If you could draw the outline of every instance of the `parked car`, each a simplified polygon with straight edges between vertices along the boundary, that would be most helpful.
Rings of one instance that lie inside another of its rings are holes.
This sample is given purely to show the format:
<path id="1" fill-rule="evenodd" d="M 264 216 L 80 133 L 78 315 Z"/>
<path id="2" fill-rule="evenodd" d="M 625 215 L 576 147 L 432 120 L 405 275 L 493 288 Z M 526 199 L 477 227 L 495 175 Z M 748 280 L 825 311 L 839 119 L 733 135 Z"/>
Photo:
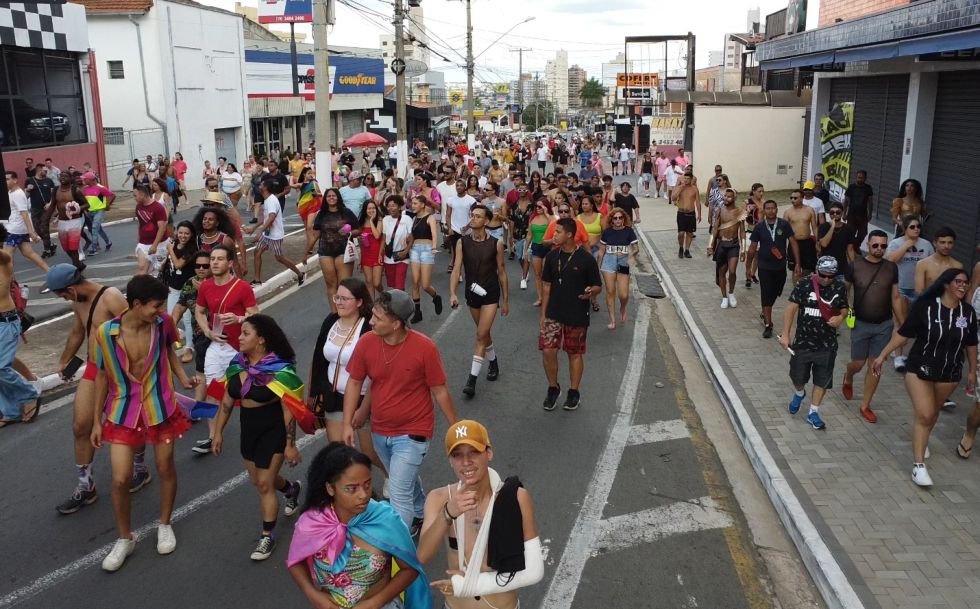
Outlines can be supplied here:
<path id="1" fill-rule="evenodd" d="M 38 144 L 64 140 L 71 134 L 71 126 L 68 115 L 55 111 L 50 112 L 30 106 L 23 99 L 13 99 L 12 103 L 13 107 L 13 117 L 7 112 L 0 113 L 0 145 L 4 146 Z M 16 131 L 19 141 L 15 141 L 15 121 Z"/>

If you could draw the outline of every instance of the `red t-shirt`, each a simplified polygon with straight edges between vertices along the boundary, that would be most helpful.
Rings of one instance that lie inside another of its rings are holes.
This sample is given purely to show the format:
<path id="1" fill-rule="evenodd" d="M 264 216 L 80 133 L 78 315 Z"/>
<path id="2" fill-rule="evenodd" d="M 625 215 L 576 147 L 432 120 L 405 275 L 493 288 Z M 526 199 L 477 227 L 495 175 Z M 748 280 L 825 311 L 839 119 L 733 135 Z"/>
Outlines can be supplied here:
<path id="1" fill-rule="evenodd" d="M 135 213 L 138 223 L 138 240 L 139 244 L 148 245 L 152 245 L 156 237 L 159 228 L 158 222 L 167 220 L 167 213 L 165 208 L 159 202 L 151 202 L 150 204 L 137 206 Z"/>
<path id="2" fill-rule="evenodd" d="M 371 431 L 384 436 L 417 435 L 432 438 L 435 420 L 431 391 L 432 387 L 445 385 L 447 381 L 440 354 L 434 342 L 429 337 L 410 329 L 404 342 L 394 347 L 387 345 L 374 331 L 363 335 L 357 343 L 346 367 L 350 377 L 362 381 L 366 378 L 371 378 Z"/>
<path id="3" fill-rule="evenodd" d="M 215 314 L 232 313 L 239 316 L 246 316 L 246 309 L 256 306 L 256 299 L 251 286 L 241 279 L 235 278 L 225 285 L 216 285 L 213 278 L 204 281 L 199 288 L 196 304 L 205 307 L 209 314 L 209 324 L 213 326 Z M 223 333 L 226 337 L 228 344 L 236 350 L 240 350 L 239 339 L 241 331 L 241 324 L 224 324 Z"/>

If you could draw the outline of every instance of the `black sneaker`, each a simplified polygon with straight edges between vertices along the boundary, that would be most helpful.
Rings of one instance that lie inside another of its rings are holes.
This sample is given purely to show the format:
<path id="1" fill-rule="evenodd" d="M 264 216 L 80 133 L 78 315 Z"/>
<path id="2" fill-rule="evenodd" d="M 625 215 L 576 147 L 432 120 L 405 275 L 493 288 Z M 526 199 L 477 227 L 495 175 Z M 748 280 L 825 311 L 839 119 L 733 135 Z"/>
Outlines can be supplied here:
<path id="1" fill-rule="evenodd" d="M 292 516 L 298 510 L 299 502 L 299 498 L 302 486 L 300 481 L 296 480 L 291 485 L 290 489 L 285 494 L 285 499 L 284 514 L 287 516 Z"/>
<path id="2" fill-rule="evenodd" d="M 416 303 L 416 308 L 414 313 L 410 321 L 411 324 L 417 324 L 423 320 L 423 316 L 421 310 Z"/>
<path id="3" fill-rule="evenodd" d="M 684 250 L 683 254 L 684 258 L 689 259 L 693 258 L 689 250 Z"/>
<path id="4" fill-rule="evenodd" d="M 134 472 L 133 476 L 130 483 L 129 492 L 131 494 L 136 493 L 152 481 L 152 477 L 148 470 L 144 470 L 142 471 Z"/>
<path id="5" fill-rule="evenodd" d="M 192 448 L 192 452 L 201 455 L 207 455 L 211 453 L 212 447 L 212 441 L 209 437 L 209 439 L 197 442 Z"/>
<path id="6" fill-rule="evenodd" d="M 62 514 L 67 515 L 75 513 L 85 506 L 90 505 L 95 502 L 98 498 L 97 492 L 94 484 L 90 489 L 86 490 L 77 487 L 71 497 L 56 507 L 57 511 Z"/>
<path id="7" fill-rule="evenodd" d="M 443 303 L 441 295 L 437 294 L 432 297 L 432 300 L 435 312 L 437 315 L 441 315 L 443 308 Z"/>
<path id="8" fill-rule="evenodd" d="M 678 254 L 679 259 L 683 259 L 684 257 L 684 251 L 683 247 L 679 247 Z"/>
<path id="9" fill-rule="evenodd" d="M 543 403 L 543 408 L 547 411 L 551 411 L 555 409 L 557 400 L 560 396 L 561 391 L 560 386 L 550 387 L 548 389 L 547 395 Z"/>
<path id="10" fill-rule="evenodd" d="M 476 390 L 476 385 L 477 377 L 471 374 L 468 379 L 462 391 L 463 394 L 468 398 L 474 398 Z"/>
<path id="11" fill-rule="evenodd" d="M 487 377 L 486 377 L 488 381 L 496 381 L 499 377 L 499 371 L 498 360 L 494 359 L 489 362 Z"/>
<path id="12" fill-rule="evenodd" d="M 772 337 L 773 333 L 773 324 L 768 324 L 770 325 L 766 325 L 763 334 L 763 338 L 764 338 L 768 339 Z"/>
<path id="13" fill-rule="evenodd" d="M 268 559 L 272 554 L 276 546 L 276 540 L 270 535 L 262 535 L 255 549 L 250 556 L 251 560 L 256 561 L 262 561 Z"/>
<path id="14" fill-rule="evenodd" d="M 580 395 L 578 390 L 569 389 L 566 395 L 566 399 L 563 405 L 563 410 L 570 411 L 574 411 L 579 407 L 580 403 Z"/>
<path id="15" fill-rule="evenodd" d="M 752 283 L 751 279 L 746 279 L 745 282 L 745 287 L 746 289 L 750 289 L 752 287 Z"/>

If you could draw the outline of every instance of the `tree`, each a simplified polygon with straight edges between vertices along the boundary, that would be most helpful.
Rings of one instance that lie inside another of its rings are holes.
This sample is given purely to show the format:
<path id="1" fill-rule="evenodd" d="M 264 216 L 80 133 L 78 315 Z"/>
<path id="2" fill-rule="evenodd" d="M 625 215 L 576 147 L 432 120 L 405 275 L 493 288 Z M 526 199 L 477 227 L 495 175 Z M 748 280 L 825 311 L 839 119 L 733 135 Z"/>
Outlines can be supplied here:
<path id="1" fill-rule="evenodd" d="M 603 106 L 606 95 L 605 89 L 598 80 L 594 78 L 590 78 L 582 86 L 579 96 L 586 108 L 599 108 Z"/>
<path id="2" fill-rule="evenodd" d="M 524 108 L 522 115 L 522 123 L 525 131 L 536 131 L 540 126 L 549 124 L 553 119 L 555 108 L 553 103 L 547 100 L 540 100 L 527 104 Z"/>

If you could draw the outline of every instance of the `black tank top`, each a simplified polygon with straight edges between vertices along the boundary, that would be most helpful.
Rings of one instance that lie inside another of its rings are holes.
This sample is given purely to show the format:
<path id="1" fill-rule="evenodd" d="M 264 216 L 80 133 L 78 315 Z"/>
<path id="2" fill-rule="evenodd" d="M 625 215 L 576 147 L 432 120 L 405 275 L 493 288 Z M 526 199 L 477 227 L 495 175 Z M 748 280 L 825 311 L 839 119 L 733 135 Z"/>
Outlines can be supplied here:
<path id="1" fill-rule="evenodd" d="M 424 217 L 418 217 L 414 219 L 411 232 L 413 239 L 418 240 L 432 240 L 433 237 L 431 229 L 427 221 L 429 217 L 429 214 Z"/>
<path id="2" fill-rule="evenodd" d="M 227 393 L 234 399 L 248 399 L 256 402 L 262 404 L 273 402 L 279 399 L 278 396 L 267 387 L 263 386 L 258 386 L 253 383 L 249 389 L 248 395 L 243 396 L 241 394 L 242 382 L 239 375 L 234 375 L 227 381 Z"/>
<path id="3" fill-rule="evenodd" d="M 462 248 L 463 262 L 467 284 L 476 283 L 485 289 L 498 284 L 499 280 L 497 274 L 497 239 L 488 235 L 484 241 L 476 241 L 470 236 L 462 236 Z"/>

